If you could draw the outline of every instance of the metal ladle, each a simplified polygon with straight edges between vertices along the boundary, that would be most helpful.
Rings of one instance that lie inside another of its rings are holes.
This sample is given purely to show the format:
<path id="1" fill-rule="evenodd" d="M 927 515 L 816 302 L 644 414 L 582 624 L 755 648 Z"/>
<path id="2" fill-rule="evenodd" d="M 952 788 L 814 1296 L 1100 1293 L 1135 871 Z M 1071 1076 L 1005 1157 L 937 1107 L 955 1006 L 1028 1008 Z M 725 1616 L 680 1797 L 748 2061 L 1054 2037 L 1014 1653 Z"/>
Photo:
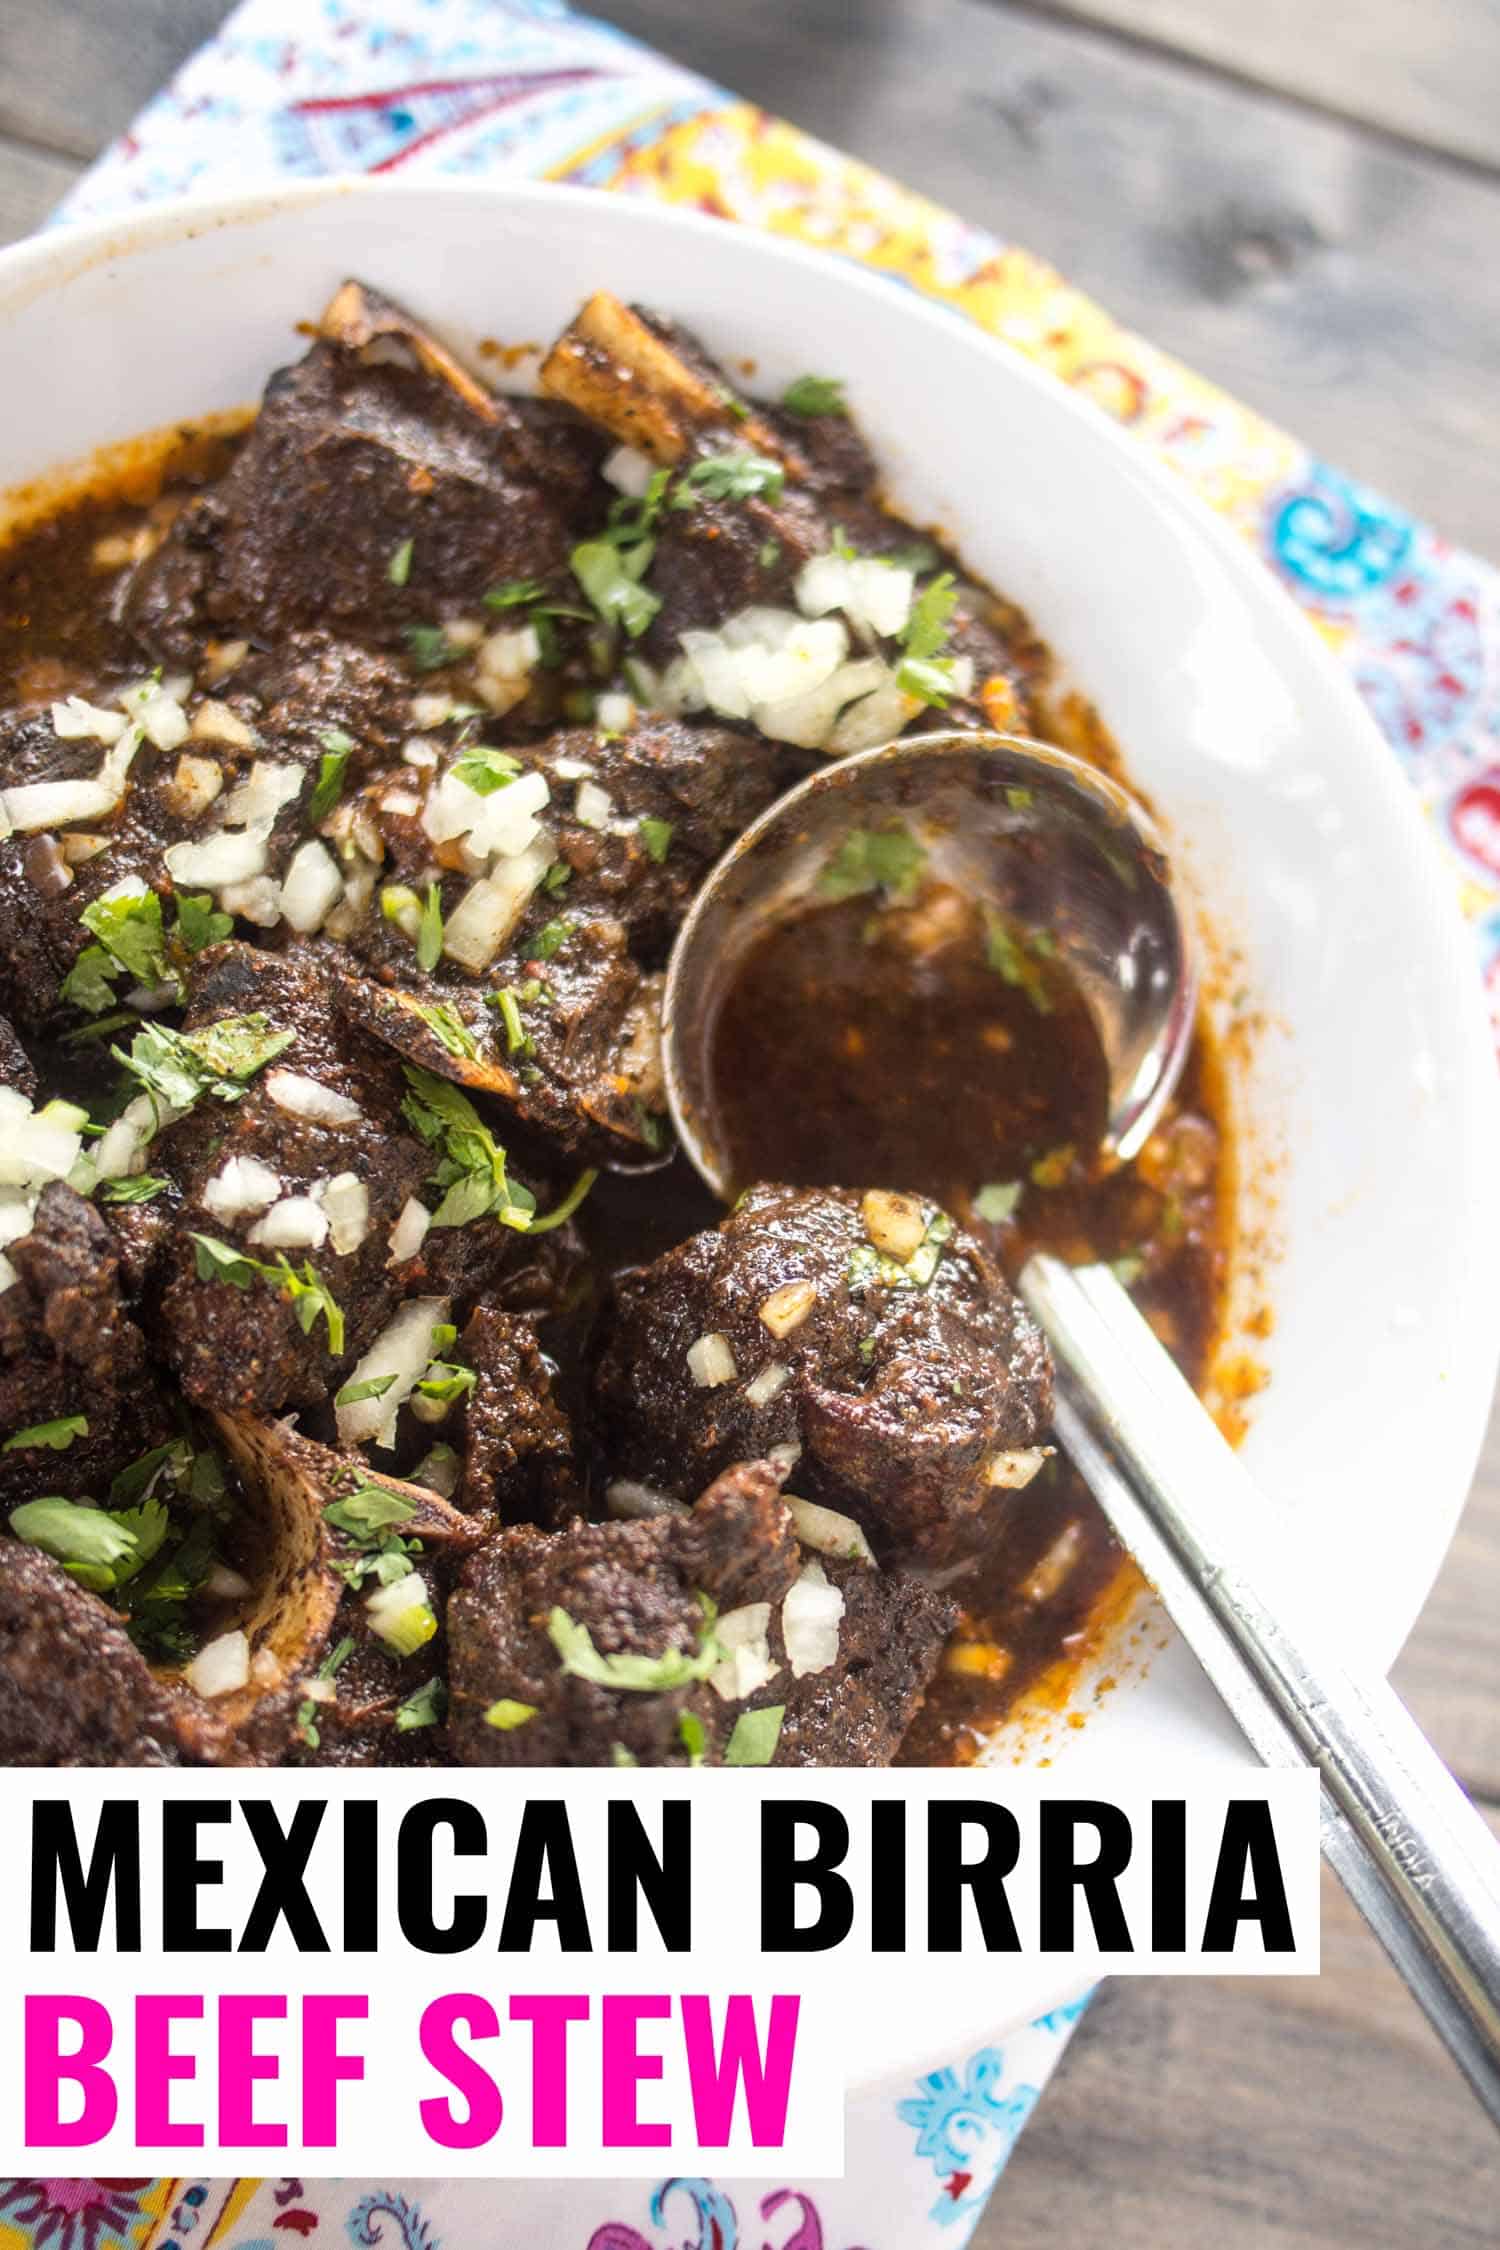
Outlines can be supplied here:
<path id="1" fill-rule="evenodd" d="M 1057 1370 L 1056 1433 L 1256 1752 L 1267 1765 L 1311 1765 L 1320 1773 L 1324 1853 L 1494 2120 L 1500 2126 L 1500 1847 L 1390 1687 L 1347 1667 L 1295 1573 L 1289 1534 L 1111 1271 L 1035 1253 L 1022 1271 L 1018 1289 L 1049 1340 Z M 1116 785 L 1065 753 L 1015 737 L 953 732 L 907 738 L 818 771 L 761 815 L 710 874 L 675 942 L 664 994 L 663 1041 L 667 1092 L 681 1144 L 701 1176 L 724 1198 L 736 1189 L 716 1141 L 711 1066 L 715 1019 L 746 953 L 775 921 L 816 904 L 822 872 L 851 833 L 900 822 L 924 846 L 932 873 L 1050 942 L 1091 1010 L 1110 1079 L 1106 1147 L 1125 1160 L 1141 1148 L 1171 1093 L 1192 1037 L 1196 988 L 1163 846 L 1147 815 Z"/>

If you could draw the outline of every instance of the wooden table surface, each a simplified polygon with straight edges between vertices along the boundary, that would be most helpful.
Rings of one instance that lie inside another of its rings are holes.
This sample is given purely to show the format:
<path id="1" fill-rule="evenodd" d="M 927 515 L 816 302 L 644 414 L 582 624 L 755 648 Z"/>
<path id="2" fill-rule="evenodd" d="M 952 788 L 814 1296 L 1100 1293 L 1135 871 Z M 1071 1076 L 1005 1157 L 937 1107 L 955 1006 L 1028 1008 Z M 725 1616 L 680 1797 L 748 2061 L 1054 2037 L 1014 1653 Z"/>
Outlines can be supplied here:
<path id="1" fill-rule="evenodd" d="M 1500 286 L 1500 5 L 1490 0 L 894 0 L 603 0 L 596 12 L 1052 261 L 1128 321 L 1461 540 L 1500 558 L 1500 445 L 1494 441 Z M 1500 2243 L 1500 2148 L 1368 1936 L 1331 1884 L 1325 1888 L 1324 1975 L 1317 1981 L 1132 1981 L 1107 1990 L 1085 2020 L 974 2241 L 980 2250 L 1048 2236 L 1084 2250 L 1472 2250 Z M 225 12 L 220 0 L 0 0 L 0 241 L 38 224 L 77 172 Z M 1418 1718 L 1500 1828 L 1500 1416 L 1496 1419 L 1457 1543 L 1395 1676 Z M 1416 1463 L 1410 1504 L 1425 1504 Z"/>

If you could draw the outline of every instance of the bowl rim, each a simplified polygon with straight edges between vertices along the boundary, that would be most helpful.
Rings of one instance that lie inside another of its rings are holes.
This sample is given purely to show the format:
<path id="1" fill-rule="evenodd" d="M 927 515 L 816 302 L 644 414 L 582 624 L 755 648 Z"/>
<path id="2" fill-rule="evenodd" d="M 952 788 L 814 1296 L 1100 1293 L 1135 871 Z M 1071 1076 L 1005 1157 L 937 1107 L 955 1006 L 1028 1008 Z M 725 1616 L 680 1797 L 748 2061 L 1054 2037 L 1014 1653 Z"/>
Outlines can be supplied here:
<path id="1" fill-rule="evenodd" d="M 957 309 L 894 284 L 894 278 L 842 255 L 731 221 L 736 252 L 771 267 L 791 265 L 866 298 L 889 322 L 986 358 L 998 379 L 1045 396 L 1052 408 L 1086 429 L 1143 497 L 1207 546 L 1209 557 L 1252 610 L 1270 604 L 1321 678 L 1338 722 L 1336 755 L 1387 819 L 1429 915 L 1421 937 L 1432 975 L 1452 994 L 1451 1043 L 1458 1082 L 1454 1098 L 1500 1148 L 1500 1082 L 1468 930 L 1459 911 L 1456 883 L 1400 769 L 1350 676 L 1274 572 L 1229 521 L 1098 405 Z M 566 203 L 603 221 L 679 237 L 690 255 L 725 242 L 726 221 L 695 211 L 573 184 L 460 176 L 384 179 L 339 175 L 172 198 L 87 222 L 67 223 L 0 251 L 0 319 L 100 265 L 121 264 L 162 244 L 274 220 L 332 202 L 489 203 L 544 217 Z M 1466 1276 L 1467 1346 L 1455 1360 L 1446 1415 L 1451 1479 L 1427 1503 L 1431 1526 L 1418 1564 L 1389 1575 L 1367 1644 L 1383 1669 L 1394 1661 L 1446 1557 L 1472 1483 L 1500 1364 L 1500 1261 L 1499 1256 Z M 1472 1180 L 1475 1239 L 1500 1242 L 1500 1166 Z M 1049 1981 L 1060 1994 L 1078 1991 L 1089 1971 L 1076 1965 Z M 976 1996 L 976 2035 L 1004 2011 L 1000 1995 L 987 2006 Z M 912 2037 L 913 2068 L 932 2049 Z M 37 463 L 37 476 L 66 464 Z"/>

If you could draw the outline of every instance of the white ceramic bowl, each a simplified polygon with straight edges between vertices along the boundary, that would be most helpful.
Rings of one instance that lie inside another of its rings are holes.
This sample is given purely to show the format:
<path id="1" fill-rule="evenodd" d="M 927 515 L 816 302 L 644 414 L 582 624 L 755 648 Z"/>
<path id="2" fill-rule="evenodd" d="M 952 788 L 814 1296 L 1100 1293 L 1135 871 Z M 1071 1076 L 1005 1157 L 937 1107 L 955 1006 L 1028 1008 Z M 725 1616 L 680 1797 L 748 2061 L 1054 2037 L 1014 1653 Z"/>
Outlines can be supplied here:
<path id="1" fill-rule="evenodd" d="M 295 330 L 351 271 L 406 302 L 459 347 L 549 338 L 600 285 L 683 316 L 730 365 L 750 357 L 768 394 L 808 368 L 840 376 L 905 512 L 950 529 L 975 569 L 1020 601 L 1119 737 L 1131 772 L 1161 812 L 1198 894 L 1244 954 L 1243 981 L 1273 1022 L 1238 1093 L 1252 1159 L 1278 1151 L 1267 1390 L 1257 1404 L 1245 1459 L 1296 1523 L 1330 1621 L 1365 1658 L 1388 1664 L 1416 1615 L 1456 1524 L 1485 1423 L 1500 1331 L 1500 1104 L 1468 949 L 1442 868 L 1389 753 L 1339 667 L 1253 555 L 1091 406 L 951 314 L 845 264 L 757 234 L 615 197 L 549 187 L 327 184 L 165 209 L 104 228 L 56 233 L 0 255 L 0 492 L 114 440 L 257 397 L 267 373 L 302 349 Z M 1180 1646 L 1171 1646 L 1050 1751 L 1087 1776 L 1171 1757 L 1243 1762 L 1246 1755 Z M 983 1990 L 927 1971 L 904 2006 L 890 1985 L 861 2035 L 864 2075 L 901 2067 L 1049 2005 L 1060 1979 L 1047 1970 Z"/>

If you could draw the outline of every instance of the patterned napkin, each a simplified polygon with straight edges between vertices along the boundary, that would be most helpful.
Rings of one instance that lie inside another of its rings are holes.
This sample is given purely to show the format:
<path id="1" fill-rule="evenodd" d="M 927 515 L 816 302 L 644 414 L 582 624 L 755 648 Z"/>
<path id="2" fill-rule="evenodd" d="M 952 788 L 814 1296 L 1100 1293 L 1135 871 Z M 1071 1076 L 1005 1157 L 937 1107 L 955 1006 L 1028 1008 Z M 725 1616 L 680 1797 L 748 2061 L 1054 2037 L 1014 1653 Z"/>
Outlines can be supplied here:
<path id="1" fill-rule="evenodd" d="M 1263 555 L 1350 670 L 1452 857 L 1500 1037 L 1500 575 L 1308 454 L 1299 444 L 1118 325 L 1045 266 L 557 0 L 247 0 L 66 199 L 59 220 L 94 218 L 169 195 L 343 172 L 429 171 L 560 180 L 677 203 L 852 257 L 938 299 L 1089 395 L 1226 515 Z M 850 2104 L 846 2180 L 811 2189 L 679 2179 L 659 2183 L 478 2186 L 469 2182 L 0 2181 L 0 2250 L 287 2250 L 287 2236 L 390 2250 L 516 2250 L 539 2242 L 574 2250 L 961 2250 L 1079 2013 L 1080 2002 L 993 2046 Z"/>

